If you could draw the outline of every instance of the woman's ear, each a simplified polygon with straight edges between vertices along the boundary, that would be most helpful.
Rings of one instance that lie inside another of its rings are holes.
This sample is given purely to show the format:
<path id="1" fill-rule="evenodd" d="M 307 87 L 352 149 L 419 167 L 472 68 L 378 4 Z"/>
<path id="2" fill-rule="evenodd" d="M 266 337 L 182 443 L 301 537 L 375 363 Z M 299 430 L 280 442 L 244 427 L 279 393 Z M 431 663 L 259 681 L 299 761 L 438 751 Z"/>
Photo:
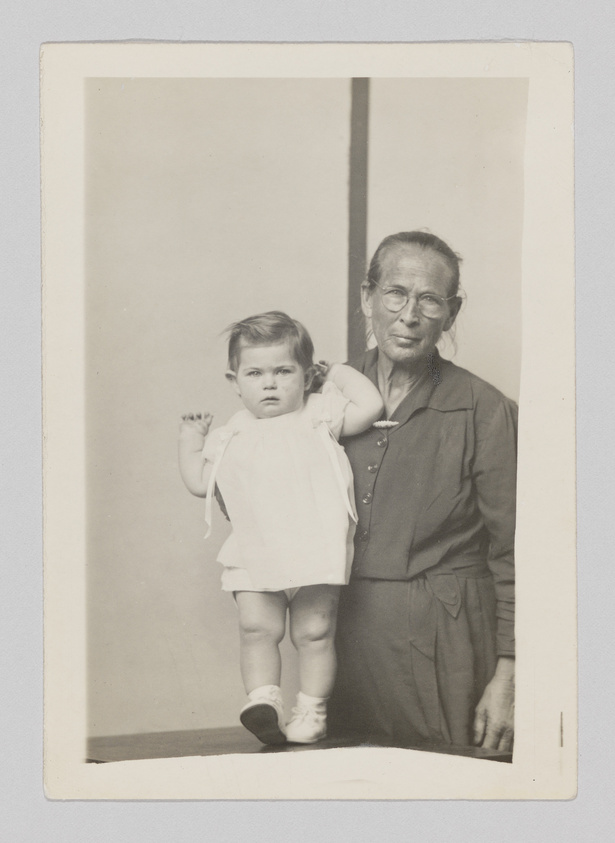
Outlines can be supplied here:
<path id="1" fill-rule="evenodd" d="M 458 296 L 449 304 L 450 313 L 445 322 L 443 328 L 443 332 L 450 330 L 454 323 L 461 307 L 462 303 L 462 298 Z"/>
<path id="2" fill-rule="evenodd" d="M 361 306 L 363 314 L 368 318 L 371 318 L 372 314 L 372 301 L 373 289 L 370 289 L 366 283 L 361 286 Z"/>
<path id="3" fill-rule="evenodd" d="M 231 370 L 227 370 L 225 374 L 226 379 L 231 383 L 236 393 L 241 396 L 240 388 L 237 381 L 236 373 Z"/>

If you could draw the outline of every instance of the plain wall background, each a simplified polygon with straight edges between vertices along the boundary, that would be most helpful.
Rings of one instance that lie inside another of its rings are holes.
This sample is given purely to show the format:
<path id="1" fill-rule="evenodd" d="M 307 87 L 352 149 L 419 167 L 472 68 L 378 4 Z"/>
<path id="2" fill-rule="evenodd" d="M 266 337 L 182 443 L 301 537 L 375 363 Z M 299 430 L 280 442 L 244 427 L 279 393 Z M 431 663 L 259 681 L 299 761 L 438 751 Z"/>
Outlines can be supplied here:
<path id="1" fill-rule="evenodd" d="M 89 732 L 96 735 L 235 725 L 244 696 L 239 673 L 236 619 L 232 598 L 221 593 L 215 556 L 229 528 L 217 512 L 212 538 L 204 543 L 203 502 L 185 491 L 177 471 L 176 440 L 179 415 L 187 410 L 211 409 L 220 424 L 240 405 L 224 379 L 226 344 L 220 333 L 230 322 L 254 312 L 278 307 L 305 322 L 313 337 L 318 357 L 345 358 L 348 219 L 347 199 L 351 80 L 90 80 L 86 93 L 87 343 Z M 368 204 L 368 240 L 370 256 L 382 237 L 397 230 L 427 227 L 464 255 L 462 281 L 470 300 L 459 321 L 457 360 L 517 399 L 520 362 L 520 282 L 526 80 L 375 80 L 371 81 Z M 285 642 L 284 688 L 289 704 L 297 682 L 291 647 Z"/>
<path id="2" fill-rule="evenodd" d="M 220 593 L 220 568 L 214 557 L 229 528 L 218 512 L 212 538 L 204 542 L 204 503 L 186 491 L 177 470 L 177 434 L 180 415 L 188 410 L 211 409 L 220 425 L 241 405 L 225 380 L 227 342 L 219 335 L 232 320 L 271 308 L 283 309 L 309 326 L 319 356 L 342 360 L 346 347 L 347 154 L 349 142 L 350 81 L 344 80 L 91 80 L 87 89 L 87 386 L 89 582 L 89 705 L 91 735 L 234 725 L 244 698 L 238 664 L 236 615 L 232 596 Z M 293 671 L 289 665 L 284 675 L 292 685 Z"/>
<path id="3" fill-rule="evenodd" d="M 456 322 L 456 354 L 449 341 L 442 339 L 442 354 L 490 382 L 516 401 L 519 397 L 521 338 L 521 273 L 523 210 L 523 161 L 528 84 L 527 79 L 372 79 L 370 84 L 369 171 L 368 196 L 368 250 L 370 257 L 383 237 L 401 230 L 429 229 L 462 256 L 461 285 L 468 297 Z"/>

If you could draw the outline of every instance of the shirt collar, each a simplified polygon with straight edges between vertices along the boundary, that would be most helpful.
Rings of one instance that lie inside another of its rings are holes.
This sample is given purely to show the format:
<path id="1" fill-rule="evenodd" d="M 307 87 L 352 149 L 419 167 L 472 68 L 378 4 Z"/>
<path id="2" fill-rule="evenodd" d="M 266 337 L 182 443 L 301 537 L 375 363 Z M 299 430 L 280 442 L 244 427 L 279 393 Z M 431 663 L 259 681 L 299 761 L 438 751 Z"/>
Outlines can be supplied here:
<path id="1" fill-rule="evenodd" d="M 417 410 L 427 407 L 444 412 L 465 409 L 471 409 L 474 405 L 474 397 L 469 373 L 447 360 L 443 360 L 436 349 L 427 366 L 428 376 L 421 380 L 399 405 L 391 416 L 391 421 L 398 421 L 401 427 Z M 378 349 L 374 348 L 366 352 L 361 366 L 357 367 L 378 387 L 377 371 Z"/>

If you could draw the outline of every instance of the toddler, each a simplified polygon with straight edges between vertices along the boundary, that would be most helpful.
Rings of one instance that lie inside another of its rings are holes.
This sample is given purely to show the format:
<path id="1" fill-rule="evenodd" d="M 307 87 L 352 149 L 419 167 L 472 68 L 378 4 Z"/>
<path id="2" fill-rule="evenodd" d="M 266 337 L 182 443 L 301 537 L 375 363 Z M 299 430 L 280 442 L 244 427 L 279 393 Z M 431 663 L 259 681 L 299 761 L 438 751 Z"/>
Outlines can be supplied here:
<path id="1" fill-rule="evenodd" d="M 210 432 L 211 414 L 186 415 L 180 429 L 179 462 L 182 479 L 191 493 L 204 497 L 209 536 L 213 491 L 220 491 L 233 529 L 217 558 L 223 564 L 222 589 L 233 593 L 238 609 L 240 633 L 240 667 L 248 699 L 240 714 L 241 723 L 265 744 L 316 742 L 326 736 L 326 704 L 334 682 L 336 666 L 334 640 L 339 587 L 348 582 L 353 553 L 353 538 L 356 519 L 350 466 L 338 437 L 361 433 L 380 417 L 383 407 L 378 389 L 364 376 L 346 365 L 313 364 L 313 344 L 303 325 L 280 312 L 274 311 L 246 318 L 230 327 L 227 377 L 245 406 L 225 425 Z M 298 653 L 300 690 L 290 723 L 285 725 L 280 688 L 281 666 L 279 645 L 285 633 L 287 609 L 291 639 Z"/>

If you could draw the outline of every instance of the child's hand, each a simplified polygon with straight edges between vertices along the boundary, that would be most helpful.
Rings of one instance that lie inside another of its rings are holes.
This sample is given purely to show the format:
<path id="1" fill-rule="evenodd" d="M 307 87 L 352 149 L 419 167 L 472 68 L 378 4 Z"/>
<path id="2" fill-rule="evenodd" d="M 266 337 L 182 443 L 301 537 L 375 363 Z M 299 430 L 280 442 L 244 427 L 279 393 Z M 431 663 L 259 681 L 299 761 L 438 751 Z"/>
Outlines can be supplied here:
<path id="1" fill-rule="evenodd" d="M 320 360 L 314 363 L 314 367 L 323 379 L 326 379 L 327 374 L 332 364 L 324 360 Z"/>
<path id="2" fill-rule="evenodd" d="M 197 414 L 190 413 L 182 416 L 182 423 L 180 427 L 180 434 L 197 434 L 204 438 L 207 434 L 213 420 L 213 416 L 209 413 Z"/>
<path id="3" fill-rule="evenodd" d="M 310 385 L 310 390 L 313 392 L 320 392 L 327 378 L 327 373 L 330 365 L 325 361 L 320 360 L 314 363 L 312 369 L 312 377 Z"/>
<path id="4" fill-rule="evenodd" d="M 335 378 L 336 374 L 342 365 L 336 362 L 319 361 L 318 366 L 322 373 L 323 381 L 331 381 L 335 382 Z"/>

